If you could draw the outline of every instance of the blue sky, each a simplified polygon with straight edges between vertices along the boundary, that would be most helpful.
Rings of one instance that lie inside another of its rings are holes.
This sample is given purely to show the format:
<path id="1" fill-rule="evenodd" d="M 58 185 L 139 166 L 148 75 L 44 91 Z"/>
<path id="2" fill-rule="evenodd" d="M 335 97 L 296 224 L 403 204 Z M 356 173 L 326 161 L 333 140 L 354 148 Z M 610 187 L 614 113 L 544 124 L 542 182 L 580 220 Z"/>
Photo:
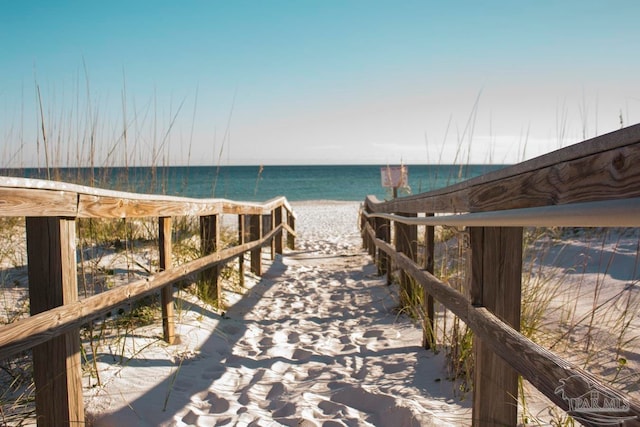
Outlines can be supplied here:
<path id="1" fill-rule="evenodd" d="M 640 122 L 639 1 L 342 1 L 318 1 L 122 1 L 100 2 L 0 1 L 0 140 L 3 166 L 97 164 L 210 164 L 455 163 L 513 163 L 591 137 Z M 46 143 L 41 131 L 44 119 Z"/>

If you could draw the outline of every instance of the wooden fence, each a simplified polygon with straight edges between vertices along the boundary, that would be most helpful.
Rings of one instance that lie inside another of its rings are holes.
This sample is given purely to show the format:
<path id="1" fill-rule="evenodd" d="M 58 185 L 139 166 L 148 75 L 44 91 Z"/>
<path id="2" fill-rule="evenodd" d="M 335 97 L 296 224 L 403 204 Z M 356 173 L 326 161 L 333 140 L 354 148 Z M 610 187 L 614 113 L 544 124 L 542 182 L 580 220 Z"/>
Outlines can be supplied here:
<path id="1" fill-rule="evenodd" d="M 221 289 L 217 282 L 220 266 L 236 258 L 240 258 L 240 272 L 242 278 L 245 253 L 249 252 L 251 271 L 261 276 L 262 246 L 271 245 L 271 255 L 282 253 L 284 231 L 287 235 L 287 245 L 292 249 L 295 243 L 295 216 L 286 198 L 277 198 L 265 203 L 243 203 L 220 199 L 207 200 L 116 192 L 57 182 L 16 178 L 0 177 L 0 217 L 26 217 L 26 227 L 30 309 L 31 316 L 0 327 L 0 361 L 26 350 L 32 349 L 34 382 L 36 389 L 36 413 L 39 426 L 84 425 L 80 352 L 80 327 L 93 319 L 103 316 L 114 308 L 134 302 L 154 292 L 161 292 L 164 339 L 171 344 L 174 338 L 173 284 L 200 273 L 206 275 L 218 297 Z M 78 300 L 76 233 L 77 218 L 158 218 L 159 272 L 150 276 L 84 299 Z M 178 266 L 172 266 L 172 217 L 195 216 L 200 217 L 200 236 L 202 257 Z M 238 215 L 238 246 L 220 249 L 221 214 Z"/>
<path id="2" fill-rule="evenodd" d="M 640 227 L 640 124 L 567 147 L 567 148 L 436 191 L 382 202 L 371 196 L 365 200 L 361 222 L 365 247 L 374 256 L 381 274 L 390 273 L 393 268 L 401 269 L 403 277 L 411 277 L 424 291 L 424 344 L 427 348 L 432 341 L 434 299 L 440 302 L 468 325 L 474 333 L 474 378 L 473 424 L 478 426 L 517 425 L 518 374 L 526 379 L 557 405 L 586 425 L 622 424 L 639 425 L 640 403 L 606 384 L 594 376 L 531 341 L 519 333 L 520 325 L 523 227 L 551 226 L 610 227 Z M 434 226 L 467 226 L 470 242 L 470 299 L 433 276 Z M 424 228 L 425 257 L 418 265 L 418 224 Z M 575 399 L 582 399 L 577 408 Z M 583 381 L 569 381 L 578 377 Z"/>

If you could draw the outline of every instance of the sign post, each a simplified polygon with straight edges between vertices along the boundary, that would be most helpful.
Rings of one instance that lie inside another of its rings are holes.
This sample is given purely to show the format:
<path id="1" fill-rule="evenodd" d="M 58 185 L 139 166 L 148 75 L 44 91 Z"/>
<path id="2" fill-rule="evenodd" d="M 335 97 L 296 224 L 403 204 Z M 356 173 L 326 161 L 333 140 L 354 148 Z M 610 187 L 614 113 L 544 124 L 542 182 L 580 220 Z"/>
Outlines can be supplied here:
<path id="1" fill-rule="evenodd" d="M 388 166 L 380 168 L 381 176 L 381 181 L 382 187 L 387 188 L 393 188 L 393 199 L 397 198 L 397 192 L 398 188 L 402 187 L 406 187 L 408 183 L 408 168 L 404 164 L 399 166 Z"/>

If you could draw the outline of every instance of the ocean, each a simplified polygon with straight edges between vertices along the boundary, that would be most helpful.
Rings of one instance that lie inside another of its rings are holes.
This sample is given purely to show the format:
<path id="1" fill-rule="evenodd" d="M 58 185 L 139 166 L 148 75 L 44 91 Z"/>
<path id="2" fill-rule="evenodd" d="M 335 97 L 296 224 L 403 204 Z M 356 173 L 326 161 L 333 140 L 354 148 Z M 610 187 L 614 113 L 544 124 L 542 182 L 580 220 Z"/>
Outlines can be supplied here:
<path id="1" fill-rule="evenodd" d="M 392 198 L 391 190 L 382 187 L 380 165 L 350 165 L 266 166 L 176 166 L 158 167 L 60 168 L 50 171 L 51 179 L 116 190 L 200 198 L 225 198 L 240 201 L 264 201 L 279 196 L 285 196 L 290 201 L 331 200 L 348 201 L 363 201 L 367 195 L 375 195 L 381 200 Z M 501 168 L 506 165 L 407 165 L 409 188 L 399 191 L 399 196 L 419 193 L 439 188 Z M 47 179 L 47 173 L 44 168 L 0 169 L 0 175 Z"/>

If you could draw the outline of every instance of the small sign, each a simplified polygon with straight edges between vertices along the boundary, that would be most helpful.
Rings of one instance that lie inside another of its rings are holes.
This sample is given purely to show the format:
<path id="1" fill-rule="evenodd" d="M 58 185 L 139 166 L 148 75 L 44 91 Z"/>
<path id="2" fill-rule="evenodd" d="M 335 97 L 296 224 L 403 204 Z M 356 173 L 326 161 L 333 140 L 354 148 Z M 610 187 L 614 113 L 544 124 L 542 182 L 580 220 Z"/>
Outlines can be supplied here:
<path id="1" fill-rule="evenodd" d="M 388 188 L 398 188 L 407 186 L 408 182 L 408 168 L 404 165 L 399 166 L 391 166 L 381 167 L 381 182 L 383 187 Z"/>

